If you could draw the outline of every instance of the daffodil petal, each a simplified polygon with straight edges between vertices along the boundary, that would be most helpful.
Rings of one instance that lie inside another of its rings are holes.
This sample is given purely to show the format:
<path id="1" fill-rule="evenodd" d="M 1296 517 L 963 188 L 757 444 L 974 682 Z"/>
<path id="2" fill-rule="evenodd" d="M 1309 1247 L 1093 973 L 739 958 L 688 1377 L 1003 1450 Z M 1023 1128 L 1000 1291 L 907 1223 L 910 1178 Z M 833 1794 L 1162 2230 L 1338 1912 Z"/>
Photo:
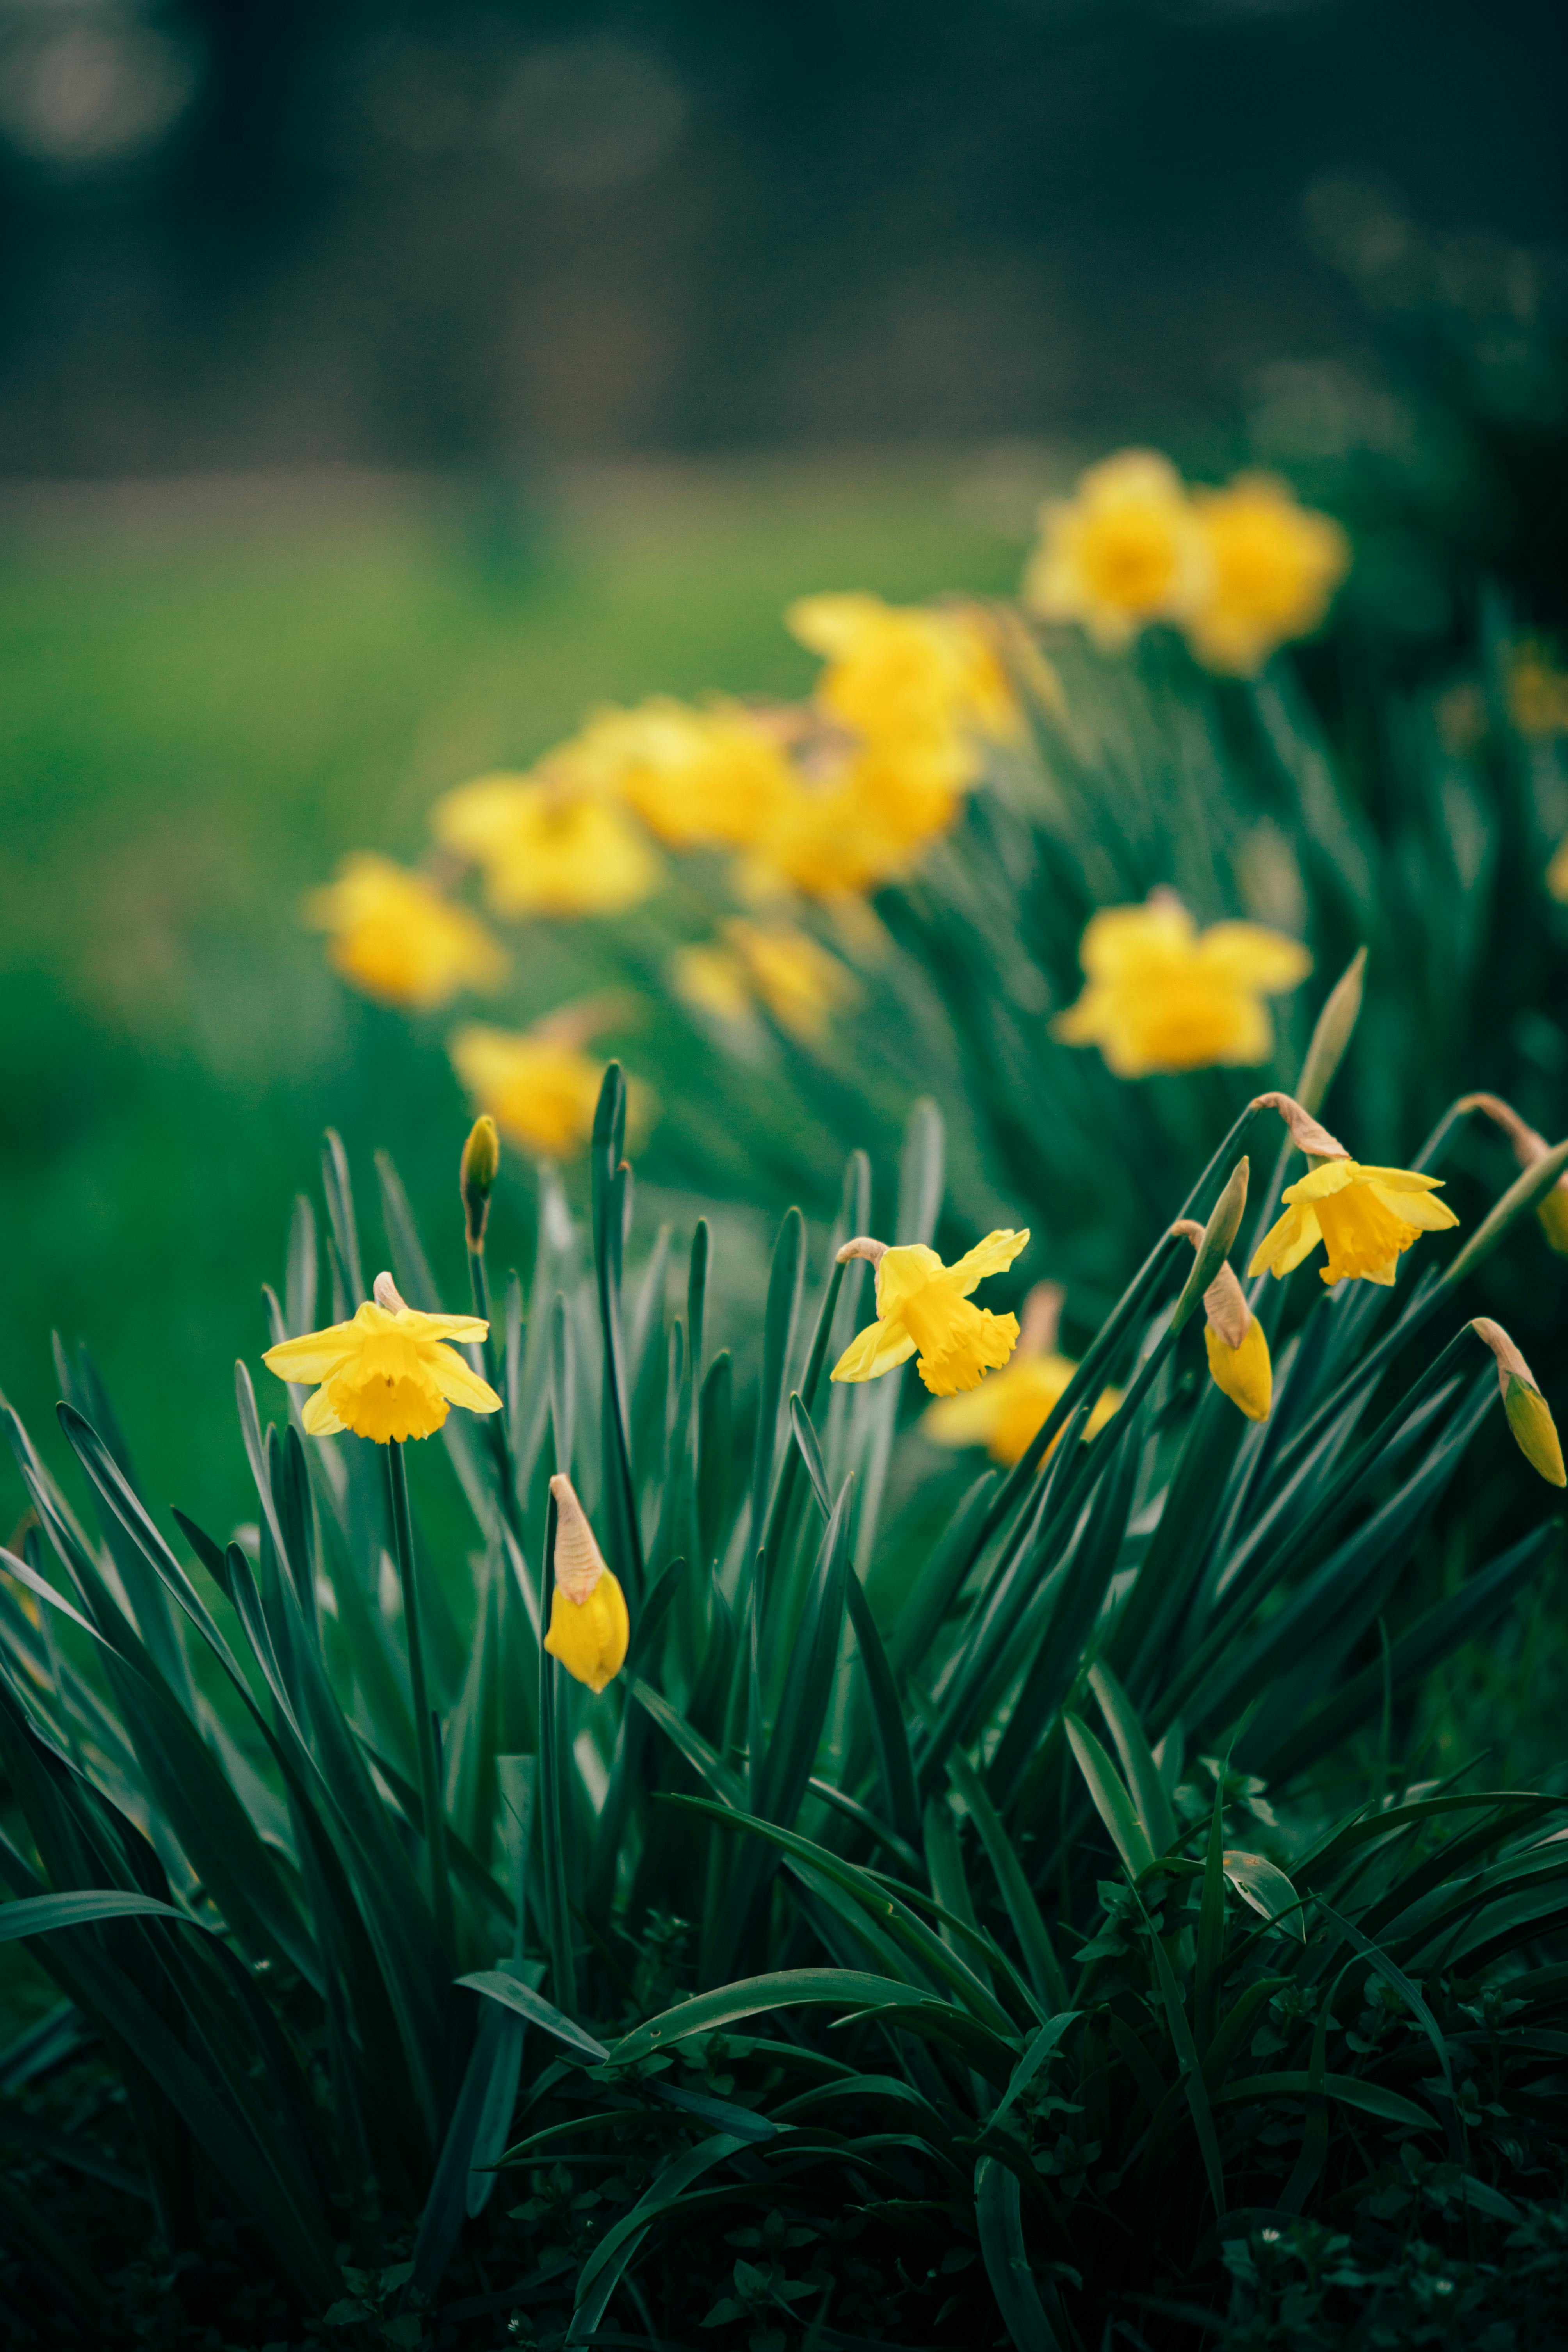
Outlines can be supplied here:
<path id="1" fill-rule="evenodd" d="M 301 1413 L 301 1423 L 307 1433 L 315 1436 L 324 1436 L 341 1433 L 346 1426 L 331 1405 L 326 1389 L 319 1388 L 306 1402 Z"/>
<path id="2" fill-rule="evenodd" d="M 884 1319 L 897 1313 L 903 1302 L 946 1271 L 938 1254 L 929 1246 L 918 1244 L 889 1247 L 877 1268 L 876 1295 L 879 1316 Z"/>
<path id="3" fill-rule="evenodd" d="M 915 1353 L 916 1342 L 900 1323 L 879 1321 L 868 1326 L 852 1340 L 834 1368 L 829 1379 L 836 1382 L 861 1382 L 879 1376 L 908 1360 Z"/>
<path id="4" fill-rule="evenodd" d="M 417 1339 L 451 1340 L 472 1343 L 481 1342 L 488 1335 L 489 1323 L 476 1317 L 405 1308 L 400 1319 L 401 1327 Z"/>
<path id="5" fill-rule="evenodd" d="M 1217 922 L 1202 934 L 1195 950 L 1201 963 L 1236 987 L 1271 993 L 1292 989 L 1311 971 L 1312 957 L 1298 940 L 1263 926 L 1240 921 Z"/>
<path id="6" fill-rule="evenodd" d="M 295 1384 L 318 1382 L 328 1377 L 353 1351 L 360 1337 L 353 1321 L 342 1323 L 278 1343 L 265 1352 L 261 1360 L 279 1377 Z"/>
<path id="7" fill-rule="evenodd" d="M 1007 1267 L 1026 1245 L 1030 1237 L 1029 1230 L 999 1229 L 992 1233 L 948 1268 L 948 1278 L 954 1282 L 963 1296 L 968 1296 L 982 1279 Z"/>
<path id="8" fill-rule="evenodd" d="M 1315 1211 L 1308 1204 L 1290 1206 L 1264 1237 L 1255 1253 L 1248 1268 L 1249 1279 L 1267 1270 L 1281 1278 L 1301 1264 L 1321 1239 L 1321 1229 Z"/>
<path id="9" fill-rule="evenodd" d="M 1389 1210 L 1407 1224 L 1426 1231 L 1439 1231 L 1457 1226 L 1460 1220 L 1446 1203 L 1428 1193 L 1399 1190 L 1379 1181 L 1370 1187 Z"/>
<path id="10" fill-rule="evenodd" d="M 1005 1376 L 998 1374 L 985 1381 L 973 1391 L 942 1400 L 930 1406 L 921 1417 L 920 1429 L 929 1440 L 942 1446 L 958 1447 L 990 1442 L 1005 1396 L 999 1384 Z"/>
<path id="11" fill-rule="evenodd" d="M 422 1357 L 442 1394 L 451 1402 L 479 1413 L 500 1410 L 502 1399 L 452 1349 L 439 1344 L 422 1349 Z"/>
<path id="12" fill-rule="evenodd" d="M 1402 1193 L 1426 1192 L 1441 1186 L 1445 1180 L 1420 1171 L 1361 1164 L 1360 1174 L 1384 1189 Z M 1399 1212 L 1403 1216 L 1408 1214 L 1408 1203 L 1401 1202 Z"/>

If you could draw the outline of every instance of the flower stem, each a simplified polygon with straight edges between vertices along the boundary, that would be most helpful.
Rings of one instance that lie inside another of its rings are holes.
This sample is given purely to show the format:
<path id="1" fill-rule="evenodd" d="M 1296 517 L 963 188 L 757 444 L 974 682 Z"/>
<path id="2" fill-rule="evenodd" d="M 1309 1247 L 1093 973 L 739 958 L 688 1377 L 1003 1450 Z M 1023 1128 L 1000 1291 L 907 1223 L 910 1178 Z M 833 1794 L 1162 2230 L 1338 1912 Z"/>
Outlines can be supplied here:
<path id="1" fill-rule="evenodd" d="M 434 1916 L 438 1937 L 449 1951 L 453 1948 L 453 1914 L 446 1853 L 444 1804 L 434 1719 L 429 1704 L 417 1599 L 411 1521 L 402 1443 L 393 1439 L 386 1447 L 390 1510 L 401 1586 L 419 1771 L 420 1790 Z"/>
<path id="2" fill-rule="evenodd" d="M 482 1240 L 478 1247 L 470 1246 L 468 1254 L 474 1314 L 489 1327 L 481 1346 L 485 1377 L 503 1401 L 501 1412 L 489 1415 L 483 1424 L 501 1512 L 521 1550 L 524 1534 L 517 1489 L 516 1467 L 512 1450 L 510 1418 L 513 1404 L 500 1376 L 501 1354 L 496 1344 Z"/>

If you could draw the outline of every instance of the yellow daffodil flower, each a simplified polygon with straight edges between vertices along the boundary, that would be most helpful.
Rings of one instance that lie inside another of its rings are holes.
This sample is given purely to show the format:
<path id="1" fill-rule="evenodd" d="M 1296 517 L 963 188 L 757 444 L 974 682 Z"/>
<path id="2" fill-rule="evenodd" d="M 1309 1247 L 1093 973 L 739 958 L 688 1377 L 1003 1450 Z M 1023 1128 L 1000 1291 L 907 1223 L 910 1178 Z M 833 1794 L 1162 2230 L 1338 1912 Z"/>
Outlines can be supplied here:
<path id="1" fill-rule="evenodd" d="M 428 1437 L 443 1425 L 452 1402 L 481 1414 L 500 1410 L 501 1400 L 447 1342 L 481 1342 L 488 1335 L 488 1323 L 472 1316 L 423 1313 L 406 1307 L 388 1273 L 376 1277 L 374 1297 L 362 1304 L 352 1320 L 281 1342 L 266 1351 L 262 1360 L 278 1377 L 291 1383 L 316 1387 L 301 1415 L 303 1428 L 311 1435 L 328 1436 L 346 1430 L 381 1444 Z"/>
<path id="2" fill-rule="evenodd" d="M 1078 622 L 1108 651 L 1124 647 L 1147 623 L 1181 617 L 1202 585 L 1205 556 L 1186 492 L 1174 468 L 1157 453 L 1129 449 L 1092 467 L 1082 476 L 1072 500 L 1049 502 L 1041 509 L 1041 541 L 1026 573 L 1023 593 L 1027 606 L 1044 620 Z"/>
<path id="3" fill-rule="evenodd" d="M 430 822 L 439 843 L 482 867 L 487 899 L 493 911 L 506 917 L 615 914 L 647 898 L 661 879 L 658 858 L 640 832 L 615 804 L 582 793 L 546 774 L 534 778 L 507 774 L 485 776 L 446 794 L 435 805 Z"/>
<path id="4" fill-rule="evenodd" d="M 950 1267 L 926 1244 L 889 1246 L 863 1236 L 843 1245 L 839 1261 L 865 1257 L 875 1265 L 877 1320 L 856 1336 L 831 1372 L 833 1381 L 859 1382 L 879 1377 L 918 1353 L 917 1370 L 930 1392 L 941 1397 L 976 1388 L 985 1372 L 1006 1364 L 1019 1335 L 1017 1318 L 974 1308 L 968 1297 L 979 1281 L 1010 1265 L 1029 1240 L 1028 1231 L 998 1230 Z"/>
<path id="5" fill-rule="evenodd" d="M 738 879 L 742 895 L 754 901 L 794 892 L 826 901 L 864 896 L 914 872 L 932 843 L 954 824 L 974 772 L 957 738 L 932 739 L 900 744 L 863 744 L 843 752 L 821 778 L 803 778 L 742 864 Z"/>
<path id="6" fill-rule="evenodd" d="M 1267 476 L 1241 476 L 1224 489 L 1194 491 L 1192 505 L 1205 556 L 1202 576 L 1181 615 L 1193 651 L 1207 667 L 1228 675 L 1252 676 L 1280 644 L 1309 635 L 1320 625 L 1350 564 L 1350 541 L 1339 525 L 1322 514 L 1300 507 L 1287 486 Z"/>
<path id="7" fill-rule="evenodd" d="M 1110 1069 L 1125 1078 L 1211 1066 L 1255 1064 L 1267 1058 L 1272 1047 L 1272 1025 L 1264 997 L 1296 987 L 1311 969 L 1311 958 L 1299 942 L 1258 924 L 1223 921 L 1199 934 L 1190 912 L 1172 892 L 1159 890 L 1143 905 L 1103 909 L 1089 920 L 1079 950 L 1087 983 L 1079 1000 L 1053 1024 L 1053 1034 L 1070 1045 L 1099 1045 Z"/>
<path id="8" fill-rule="evenodd" d="M 786 613 L 786 625 L 800 642 L 824 657 L 827 666 L 816 688 L 816 700 L 832 717 L 869 743 L 1017 739 L 1023 721 L 994 635 L 975 611 L 890 606 L 873 595 L 835 593 L 801 598 Z"/>
<path id="9" fill-rule="evenodd" d="M 446 899 L 431 881 L 374 853 L 358 853 L 343 861 L 336 879 L 307 900 L 306 921 L 329 934 L 329 954 L 337 970 L 355 987 L 382 1003 L 424 1011 L 441 1006 L 466 989 L 487 990 L 497 986 L 508 970 L 505 954 L 473 914 Z"/>
<path id="10" fill-rule="evenodd" d="M 925 1411 L 920 1426 L 932 1442 L 950 1448 L 985 1444 L 991 1460 L 1005 1467 L 1018 1462 L 1065 1391 L 1078 1365 L 1057 1350 L 1055 1341 L 1063 1293 L 1057 1283 L 1037 1284 L 1026 1300 L 1016 1350 L 1005 1368 L 989 1374 L 973 1391 L 935 1402 Z M 1096 1434 L 1121 1403 L 1122 1391 L 1110 1386 L 1099 1397 L 1083 1432 L 1086 1439 Z M 1055 1438 L 1040 1458 L 1049 1460 L 1058 1442 Z"/>
<path id="11" fill-rule="evenodd" d="M 1284 1213 L 1259 1244 L 1248 1269 L 1250 1277 L 1267 1270 L 1282 1278 L 1322 1243 L 1328 1258 L 1321 1277 L 1329 1285 L 1344 1278 L 1365 1279 L 1384 1286 L 1394 1284 L 1399 1257 L 1424 1231 L 1439 1231 L 1458 1225 L 1457 1214 L 1431 1196 L 1442 1181 L 1417 1171 L 1363 1165 L 1347 1158 L 1327 1159 L 1283 1192 Z"/>
<path id="12" fill-rule="evenodd" d="M 531 1032 L 514 1032 L 476 1023 L 458 1029 L 448 1041 L 448 1052 L 461 1084 L 476 1105 L 491 1115 L 501 1129 L 538 1159 L 555 1161 L 574 1157 L 589 1140 L 605 1064 L 585 1054 L 565 1037 L 550 1034 L 548 1023 Z"/>
<path id="13" fill-rule="evenodd" d="M 676 959 L 673 980 L 678 992 L 696 1008 L 729 1024 L 744 1020 L 759 1000 L 786 1033 L 806 1043 L 818 1043 L 827 1033 L 833 1016 L 854 1000 L 858 987 L 850 971 L 808 933 L 793 926 L 736 918 L 722 926 L 723 944 L 687 947 Z"/>
<path id="14" fill-rule="evenodd" d="M 551 1618 L 542 1646 L 576 1679 L 599 1695 L 624 1665 L 629 1644 L 629 1619 L 622 1587 L 605 1561 L 569 1477 L 557 1474 L 551 1477 L 550 1489 L 557 1512 Z"/>
<path id="15" fill-rule="evenodd" d="M 558 756 L 569 772 L 585 780 L 594 789 L 620 795 L 656 835 L 677 848 L 742 847 L 755 840 L 783 807 L 794 787 L 793 772 L 778 729 L 739 705 L 721 702 L 698 709 L 668 698 L 656 698 L 635 709 L 598 711 Z"/>

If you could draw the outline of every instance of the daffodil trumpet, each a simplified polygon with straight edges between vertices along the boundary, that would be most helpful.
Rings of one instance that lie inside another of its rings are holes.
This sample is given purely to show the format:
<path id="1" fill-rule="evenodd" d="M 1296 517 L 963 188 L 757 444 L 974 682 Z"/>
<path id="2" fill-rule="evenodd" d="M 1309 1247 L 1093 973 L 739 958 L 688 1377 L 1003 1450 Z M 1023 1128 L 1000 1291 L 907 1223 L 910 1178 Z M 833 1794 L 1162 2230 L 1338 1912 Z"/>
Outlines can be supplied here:
<path id="1" fill-rule="evenodd" d="M 1568 1485 L 1568 1475 L 1553 1419 L 1526 1361 L 1506 1331 L 1489 1318 L 1474 1318 L 1468 1328 L 1489 1348 L 1494 1357 L 1506 1418 L 1517 1444 L 1529 1463 L 1547 1483 L 1561 1488 Z"/>
<path id="2" fill-rule="evenodd" d="M 1255 1098 L 1252 1109 L 1276 1109 L 1311 1164 L 1308 1174 L 1282 1192 L 1283 1213 L 1259 1244 L 1248 1266 L 1249 1277 L 1267 1271 L 1282 1279 L 1322 1244 L 1326 1257 L 1321 1278 L 1330 1286 L 1342 1279 L 1365 1279 L 1384 1286 L 1394 1284 L 1399 1258 L 1424 1231 L 1440 1231 L 1458 1225 L 1457 1214 L 1431 1196 L 1443 1181 L 1419 1171 L 1359 1163 L 1297 1100 L 1273 1091 Z"/>
<path id="3" fill-rule="evenodd" d="M 556 1517 L 552 1558 L 552 1581 L 550 1624 L 542 1646 L 576 1679 L 599 1696 L 624 1665 L 629 1643 L 629 1618 L 622 1588 L 605 1559 L 570 1478 L 559 1472 L 551 1477 L 550 1493 Z"/>
<path id="4" fill-rule="evenodd" d="M 992 1461 L 1010 1469 L 1028 1453 L 1079 1370 L 1078 1362 L 1058 1351 L 1058 1330 L 1065 1295 L 1060 1283 L 1043 1282 L 1035 1286 L 1025 1300 L 1016 1349 L 1009 1364 L 990 1374 L 971 1392 L 942 1399 L 925 1409 L 921 1424 L 925 1436 L 947 1448 L 984 1444 Z M 1108 1386 L 1094 1403 L 1081 1434 L 1085 1440 L 1094 1437 L 1122 1402 L 1122 1391 Z M 1060 1429 L 1035 1452 L 1037 1466 L 1053 1454 Z"/>
<path id="5" fill-rule="evenodd" d="M 1019 1338 L 1018 1318 L 973 1307 L 969 1297 L 981 1280 L 1007 1267 L 1028 1243 L 1028 1230 L 997 1229 L 950 1267 L 925 1244 L 889 1246 L 869 1236 L 854 1237 L 837 1252 L 840 1264 L 862 1258 L 875 1266 L 876 1320 L 856 1336 L 831 1371 L 834 1382 L 859 1382 L 877 1378 L 917 1355 L 918 1373 L 931 1394 L 943 1397 L 976 1388 L 988 1371 L 1005 1366 Z"/>
<path id="6" fill-rule="evenodd" d="M 1263 1328 L 1253 1314 L 1228 1258 L 1222 1258 L 1217 1271 L 1202 1294 L 1205 1320 L 1205 1340 L 1210 1372 L 1216 1386 L 1252 1421 L 1262 1422 L 1269 1416 L 1272 1398 L 1271 1359 Z M 1203 1253 L 1206 1231 L 1194 1220 L 1183 1218 L 1171 1230 L 1191 1241 L 1195 1252 Z"/>

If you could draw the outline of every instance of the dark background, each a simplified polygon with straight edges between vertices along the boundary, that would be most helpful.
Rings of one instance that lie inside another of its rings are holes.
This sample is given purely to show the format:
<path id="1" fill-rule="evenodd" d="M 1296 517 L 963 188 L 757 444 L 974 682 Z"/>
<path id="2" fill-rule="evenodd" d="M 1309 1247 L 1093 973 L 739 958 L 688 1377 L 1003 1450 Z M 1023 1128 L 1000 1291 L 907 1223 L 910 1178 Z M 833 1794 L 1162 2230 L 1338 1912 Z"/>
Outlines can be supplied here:
<path id="1" fill-rule="evenodd" d="M 1335 261 L 1388 266 L 1365 242 L 1385 195 L 1437 239 L 1479 233 L 1538 253 L 1563 235 L 1566 11 L 1539 0 L 991 0 L 593 6 L 401 6 L 351 0 L 10 0 L 0 14 L 0 464 L 13 474 L 79 476 L 343 464 L 450 468 L 621 450 L 694 451 L 1053 435 L 1097 442 L 1213 415 L 1283 362 L 1353 349 L 1367 323 Z"/>

